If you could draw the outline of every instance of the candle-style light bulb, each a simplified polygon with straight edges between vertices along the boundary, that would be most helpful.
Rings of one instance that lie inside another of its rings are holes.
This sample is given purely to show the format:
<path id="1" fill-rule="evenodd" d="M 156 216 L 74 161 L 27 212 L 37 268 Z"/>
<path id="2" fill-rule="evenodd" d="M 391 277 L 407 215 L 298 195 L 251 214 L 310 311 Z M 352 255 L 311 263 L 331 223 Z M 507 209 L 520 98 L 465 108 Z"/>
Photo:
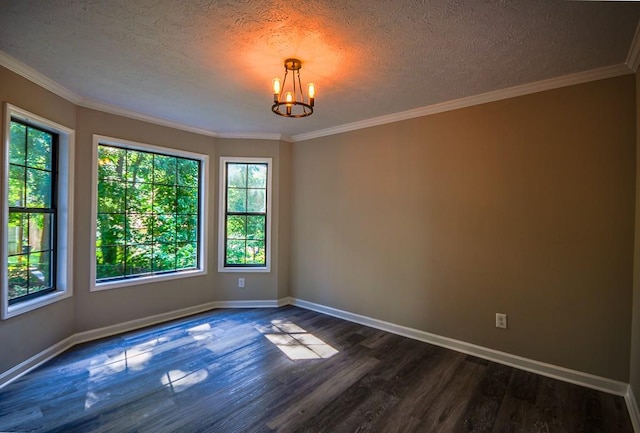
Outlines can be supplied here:
<path id="1" fill-rule="evenodd" d="M 278 102 L 278 98 L 281 92 L 281 82 L 279 78 L 274 78 L 273 81 L 273 88 L 274 102 Z"/>
<path id="2" fill-rule="evenodd" d="M 285 93 L 285 101 L 287 102 L 286 107 L 286 111 L 287 115 L 291 115 L 291 104 L 293 101 L 293 96 L 292 92 L 289 91 Z"/>
<path id="3" fill-rule="evenodd" d="M 309 83 L 308 86 L 309 103 L 312 107 L 314 106 L 315 92 L 315 84 L 313 83 Z"/>

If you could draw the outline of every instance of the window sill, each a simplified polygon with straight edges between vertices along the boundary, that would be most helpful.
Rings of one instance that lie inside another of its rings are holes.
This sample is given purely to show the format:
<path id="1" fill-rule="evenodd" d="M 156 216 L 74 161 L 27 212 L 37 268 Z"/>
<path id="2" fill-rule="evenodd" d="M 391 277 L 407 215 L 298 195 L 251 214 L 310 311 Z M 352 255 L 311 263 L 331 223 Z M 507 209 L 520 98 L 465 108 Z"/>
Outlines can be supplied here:
<path id="1" fill-rule="evenodd" d="M 60 290 L 40 297 L 18 303 L 14 305 L 9 305 L 3 312 L 3 320 L 18 316 L 28 312 L 54 303 L 70 297 L 73 295 L 69 292 Z"/>
<path id="2" fill-rule="evenodd" d="M 110 282 L 94 283 L 89 291 L 100 291 L 120 288 L 153 283 L 158 283 L 173 280 L 207 275 L 207 271 L 200 269 L 195 269 L 197 270 L 186 271 L 162 275 L 157 275 L 119 280 Z"/>

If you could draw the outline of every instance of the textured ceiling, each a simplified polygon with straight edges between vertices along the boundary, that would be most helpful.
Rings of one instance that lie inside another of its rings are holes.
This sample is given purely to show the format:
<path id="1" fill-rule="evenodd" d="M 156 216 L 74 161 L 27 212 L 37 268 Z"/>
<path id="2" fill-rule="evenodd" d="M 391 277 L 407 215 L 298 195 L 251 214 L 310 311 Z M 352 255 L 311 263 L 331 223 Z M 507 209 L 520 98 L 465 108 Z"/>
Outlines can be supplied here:
<path id="1" fill-rule="evenodd" d="M 231 1 L 189 0 L 24 0 L 0 2 L 0 50 L 82 97 L 83 101 L 104 104 L 222 134 L 274 133 L 292 136 L 546 79 L 621 64 L 626 61 L 640 15 L 640 3 L 527 0 L 440 0 L 280 1 L 245 0 Z M 313 81 L 317 85 L 316 113 L 305 119 L 282 119 L 271 113 L 271 78 L 283 75 L 283 59 L 294 56 L 303 60 L 302 83 Z"/>

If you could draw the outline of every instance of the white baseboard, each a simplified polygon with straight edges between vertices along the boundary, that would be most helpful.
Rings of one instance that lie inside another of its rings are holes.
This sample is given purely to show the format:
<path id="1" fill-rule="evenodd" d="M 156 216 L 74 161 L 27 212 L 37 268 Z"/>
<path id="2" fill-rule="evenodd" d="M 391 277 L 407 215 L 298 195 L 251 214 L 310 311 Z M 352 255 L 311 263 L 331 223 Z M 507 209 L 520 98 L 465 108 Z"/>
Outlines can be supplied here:
<path id="1" fill-rule="evenodd" d="M 626 396 L 628 392 L 628 384 L 614 380 L 529 359 L 496 350 L 406 327 L 361 315 L 295 298 L 291 298 L 290 304 L 378 329 L 471 355 L 545 376 L 621 396 Z"/>
<path id="2" fill-rule="evenodd" d="M 38 353 L 10 369 L 0 374 L 0 388 L 12 382 L 28 372 L 34 369 L 63 352 L 74 346 L 73 336 L 71 336 Z"/>
<path id="3" fill-rule="evenodd" d="M 220 301 L 214 302 L 216 308 L 275 308 L 281 306 L 277 300 L 244 300 L 242 301 Z"/>
<path id="4" fill-rule="evenodd" d="M 631 420 L 635 433 L 640 433 L 640 410 L 636 399 L 635 398 L 633 390 L 629 384 L 627 392 L 625 395 L 625 399 Z"/>
<path id="5" fill-rule="evenodd" d="M 211 310 L 217 308 L 217 303 L 212 302 L 196 306 L 150 316 L 105 327 L 78 333 L 72 336 L 74 345 L 103 338 L 114 335 L 173 320 Z"/>

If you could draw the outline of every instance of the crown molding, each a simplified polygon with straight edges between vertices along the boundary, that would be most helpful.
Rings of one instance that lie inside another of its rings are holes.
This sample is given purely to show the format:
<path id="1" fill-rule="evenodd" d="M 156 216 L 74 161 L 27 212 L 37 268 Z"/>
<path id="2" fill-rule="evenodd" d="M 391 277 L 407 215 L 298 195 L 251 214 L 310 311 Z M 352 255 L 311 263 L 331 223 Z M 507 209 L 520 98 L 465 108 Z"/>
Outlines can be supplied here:
<path id="1" fill-rule="evenodd" d="M 72 103 L 77 104 L 82 100 L 82 97 L 69 89 L 56 82 L 29 66 L 0 50 L 0 65 L 23 77 L 37 85 L 59 96 Z"/>
<path id="2" fill-rule="evenodd" d="M 637 71 L 640 64 L 640 23 L 639 23 L 625 64 L 614 65 L 498 90 L 455 100 L 435 104 L 406 111 L 291 136 L 277 133 L 221 133 L 207 129 L 191 126 L 183 123 L 144 114 L 82 97 L 30 67 L 0 50 L 0 65 L 63 98 L 79 106 L 189 132 L 217 138 L 271 140 L 279 140 L 293 143 L 357 130 L 420 117 L 535 93 L 583 83 L 625 75 Z"/>
<path id="3" fill-rule="evenodd" d="M 292 136 L 292 142 L 298 142 L 357 130 L 430 115 L 497 101 L 583 83 L 630 74 L 631 70 L 624 63 L 549 79 L 521 85 L 436 104 L 347 124 Z"/>
<path id="4" fill-rule="evenodd" d="M 640 22 L 639 22 L 633 39 L 631 44 L 629 50 L 626 61 L 626 65 L 635 73 L 640 65 Z"/>
<path id="5" fill-rule="evenodd" d="M 212 137 L 219 137 L 218 133 L 207 129 L 191 126 L 183 123 L 162 118 L 143 114 L 135 111 L 126 109 L 116 106 L 102 103 L 92 100 L 83 97 L 79 102 L 75 103 L 79 106 L 107 113 L 121 116 L 154 124 L 171 128 L 184 131 Z"/>
<path id="6" fill-rule="evenodd" d="M 279 133 L 220 133 L 216 136 L 219 138 L 234 139 L 246 139 L 269 140 L 277 140 L 290 141 L 286 139 L 290 138 L 283 134 Z"/>

